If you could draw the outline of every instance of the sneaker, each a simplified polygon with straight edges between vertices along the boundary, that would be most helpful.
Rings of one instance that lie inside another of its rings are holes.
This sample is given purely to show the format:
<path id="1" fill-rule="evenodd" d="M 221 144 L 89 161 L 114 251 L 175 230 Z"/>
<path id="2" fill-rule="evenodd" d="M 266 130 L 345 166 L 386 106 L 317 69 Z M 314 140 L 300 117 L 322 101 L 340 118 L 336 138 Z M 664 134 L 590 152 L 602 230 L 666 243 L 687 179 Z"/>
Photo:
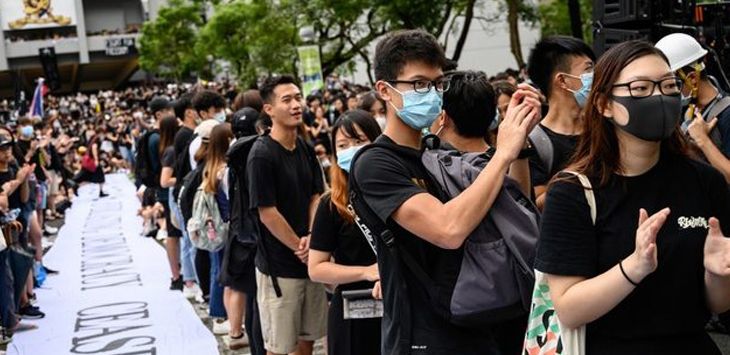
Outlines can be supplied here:
<path id="1" fill-rule="evenodd" d="M 179 278 L 175 280 L 171 280 L 171 283 L 169 289 L 172 290 L 183 291 L 183 288 L 184 284 L 182 278 L 183 277 L 177 277 Z"/>
<path id="2" fill-rule="evenodd" d="M 229 333 L 230 331 L 230 324 L 228 320 L 225 320 L 221 318 L 216 318 L 213 322 L 213 333 L 216 335 L 224 335 Z"/>
<path id="3" fill-rule="evenodd" d="M 5 345 L 11 342 L 12 340 L 12 333 L 8 331 L 4 328 L 0 327 L 0 345 Z"/>
<path id="4" fill-rule="evenodd" d="M 160 241 L 164 241 L 167 237 L 167 232 L 166 230 L 158 229 L 156 235 L 156 240 Z"/>
<path id="5" fill-rule="evenodd" d="M 189 286 L 185 286 L 183 289 L 183 294 L 185 298 L 190 299 L 196 299 L 199 294 L 201 294 L 201 290 L 197 284 L 193 284 L 193 286 L 187 287 Z M 202 294 L 201 297 L 202 299 Z"/>
<path id="6" fill-rule="evenodd" d="M 235 338 L 229 335 L 223 337 L 224 343 L 228 346 L 229 350 L 236 350 L 244 348 L 249 346 L 249 341 L 245 332 L 242 332 L 238 338 Z"/>
<path id="7" fill-rule="evenodd" d="M 58 228 L 47 225 L 45 225 L 44 230 L 46 232 L 52 235 L 57 234 L 59 229 Z"/>
<path id="8" fill-rule="evenodd" d="M 19 313 L 22 319 L 40 319 L 45 317 L 45 313 L 44 313 L 37 307 L 36 307 L 29 304 L 28 305 L 21 307 Z"/>
<path id="9" fill-rule="evenodd" d="M 204 304 L 206 301 L 201 290 L 194 298 L 195 302 L 200 304 Z"/>
<path id="10" fill-rule="evenodd" d="M 42 266 L 45 270 L 47 275 L 55 275 L 59 274 L 59 271 L 55 270 L 49 268 L 44 265 Z"/>
<path id="11" fill-rule="evenodd" d="M 146 237 L 153 238 L 156 236 L 159 230 L 160 229 L 154 228 L 150 228 L 145 235 Z"/>

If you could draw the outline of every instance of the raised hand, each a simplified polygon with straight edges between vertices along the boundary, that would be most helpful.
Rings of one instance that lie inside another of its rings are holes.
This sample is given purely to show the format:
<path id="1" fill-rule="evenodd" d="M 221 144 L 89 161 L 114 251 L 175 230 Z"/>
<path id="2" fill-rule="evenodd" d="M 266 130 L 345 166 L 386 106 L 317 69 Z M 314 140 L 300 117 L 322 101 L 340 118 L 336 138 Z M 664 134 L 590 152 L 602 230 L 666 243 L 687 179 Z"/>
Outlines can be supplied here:
<path id="1" fill-rule="evenodd" d="M 502 122 L 500 123 L 498 135 L 496 141 L 497 150 L 496 154 L 501 155 L 510 162 L 515 160 L 525 145 L 526 140 L 530 130 L 536 124 L 535 121 L 539 119 L 539 110 L 535 109 L 536 104 L 539 108 L 539 101 L 534 97 L 535 93 L 525 90 L 520 90 L 513 95 Z"/>
<path id="2" fill-rule="evenodd" d="M 730 276 L 730 239 L 726 238 L 722 233 L 718 218 L 711 217 L 709 221 L 709 230 L 704 247 L 704 267 L 708 273 L 721 277 Z"/>
<path id="3" fill-rule="evenodd" d="M 657 234 L 666 221 L 670 213 L 670 208 L 665 208 L 649 217 L 646 209 L 640 209 L 639 218 L 639 226 L 636 233 L 635 251 L 629 257 L 625 266 L 629 275 L 633 281 L 638 282 L 656 270 L 658 263 L 656 240 Z"/>
<path id="4" fill-rule="evenodd" d="M 702 115 L 697 111 L 692 121 L 688 127 L 688 132 L 693 141 L 699 145 L 706 143 L 710 139 L 709 135 L 716 125 L 718 121 L 717 116 L 708 122 L 703 119 Z"/>

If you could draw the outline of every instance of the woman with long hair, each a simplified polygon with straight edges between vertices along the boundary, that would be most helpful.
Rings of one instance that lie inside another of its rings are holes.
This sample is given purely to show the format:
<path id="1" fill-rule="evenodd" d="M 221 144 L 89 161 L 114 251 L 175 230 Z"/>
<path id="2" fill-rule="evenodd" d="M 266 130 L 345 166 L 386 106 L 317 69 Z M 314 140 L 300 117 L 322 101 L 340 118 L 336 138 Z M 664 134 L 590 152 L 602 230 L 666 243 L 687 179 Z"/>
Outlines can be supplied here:
<path id="1" fill-rule="evenodd" d="M 354 217 L 349 210 L 348 175 L 352 159 L 357 150 L 375 140 L 381 133 L 380 127 L 370 114 L 362 110 L 352 110 L 344 113 L 333 126 L 333 142 L 332 149 L 337 162 L 330 167 L 331 181 L 331 191 L 322 197 L 316 213 L 311 238 L 308 265 L 310 278 L 314 281 L 329 284 L 337 285 L 329 310 L 328 323 L 328 354 L 380 354 L 380 318 L 349 320 L 344 319 L 342 291 L 374 289 L 374 294 L 378 294 L 376 282 L 380 279 L 374 252 L 354 222 Z"/>
<path id="2" fill-rule="evenodd" d="M 157 192 L 158 201 L 164 209 L 164 228 L 161 224 L 158 234 L 162 234 L 165 238 L 165 244 L 172 275 L 170 290 L 183 290 L 183 282 L 180 267 L 180 239 L 182 236 L 182 232 L 172 224 L 171 218 L 170 201 L 170 188 L 175 185 L 176 179 L 173 175 L 174 167 L 176 158 L 174 148 L 174 138 L 180 126 L 176 117 L 172 114 L 168 114 L 161 119 L 159 123 L 160 138 L 159 143 L 159 153 L 161 165 L 160 182 L 160 188 Z"/>
<path id="3" fill-rule="evenodd" d="M 551 185 L 547 195 L 536 259 L 535 268 L 546 274 L 551 296 L 560 321 L 567 328 L 586 326 L 586 354 L 721 354 L 704 328 L 712 313 L 722 313 L 730 308 L 730 240 L 723 237 L 730 232 L 730 196 L 722 175 L 713 168 L 690 158 L 686 153 L 686 144 L 679 128 L 681 113 L 681 82 L 671 71 L 666 57 L 649 42 L 629 41 L 614 46 L 601 57 L 595 68 L 595 77 L 584 114 L 583 133 L 575 155 L 567 170 L 574 173 L 561 173 Z M 581 183 L 575 173 L 584 175 L 591 184 Z"/>
<path id="4" fill-rule="evenodd" d="M 205 162 L 201 184 L 202 189 L 206 193 L 214 194 L 221 217 L 226 224 L 230 221 L 230 209 L 228 195 L 228 172 L 226 154 L 234 136 L 230 124 L 224 123 L 213 127 L 207 144 Z M 215 252 L 210 252 L 210 315 L 221 330 L 227 328 L 228 336 L 227 342 L 234 345 L 232 348 L 241 348 L 234 346 L 244 340 L 242 329 L 243 305 L 231 304 L 231 292 L 219 282 L 219 274 L 221 270 L 225 248 Z M 223 325 L 227 316 L 230 316 L 228 327 Z"/>

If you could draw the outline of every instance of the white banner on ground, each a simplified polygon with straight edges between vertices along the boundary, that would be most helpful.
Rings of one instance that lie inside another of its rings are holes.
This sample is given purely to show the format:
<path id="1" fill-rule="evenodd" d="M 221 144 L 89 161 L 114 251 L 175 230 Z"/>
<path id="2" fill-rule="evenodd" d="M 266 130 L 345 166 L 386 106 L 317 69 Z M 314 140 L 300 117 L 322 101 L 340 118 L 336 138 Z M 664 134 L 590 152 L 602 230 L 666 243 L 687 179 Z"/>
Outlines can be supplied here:
<path id="1" fill-rule="evenodd" d="M 111 197 L 95 199 L 99 190 L 94 186 L 84 187 L 66 215 L 66 220 L 55 244 L 45 257 L 44 263 L 50 268 L 61 271 L 59 275 L 48 277 L 42 289 L 36 289 L 38 305 L 47 315 L 44 319 L 23 322 L 36 324 L 39 329 L 17 333 L 8 348 L 8 353 L 21 355 L 100 354 L 118 355 L 145 354 L 164 355 L 193 354 L 197 355 L 218 354 L 216 339 L 199 319 L 191 305 L 180 292 L 169 290 L 170 273 L 165 251 L 153 239 L 140 236 L 143 222 L 136 214 L 139 206 L 134 187 L 124 175 L 108 175 L 104 189 Z"/>

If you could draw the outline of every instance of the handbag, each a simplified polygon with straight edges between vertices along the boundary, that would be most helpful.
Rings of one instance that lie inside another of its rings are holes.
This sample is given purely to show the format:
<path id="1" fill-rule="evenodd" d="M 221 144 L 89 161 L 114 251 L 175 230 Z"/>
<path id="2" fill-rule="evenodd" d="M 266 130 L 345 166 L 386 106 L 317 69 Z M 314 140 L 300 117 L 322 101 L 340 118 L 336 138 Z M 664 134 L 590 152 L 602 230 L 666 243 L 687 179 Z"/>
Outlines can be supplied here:
<path id="1" fill-rule="evenodd" d="M 575 355 L 585 355 L 586 330 L 584 325 L 577 328 L 568 328 L 562 325 L 558 317 L 551 298 L 547 278 L 542 272 L 535 270 L 535 281 L 527 329 L 522 353 L 529 355 L 546 355 L 550 354 Z M 586 199 L 590 208 L 591 221 L 595 226 L 597 213 L 595 196 L 590 181 L 585 175 L 570 171 L 563 171 L 577 177 L 583 187 Z"/>
<path id="2" fill-rule="evenodd" d="M 81 168 L 89 172 L 95 172 L 97 168 L 96 164 L 93 158 L 89 152 L 88 152 L 82 157 L 81 164 Z"/>

